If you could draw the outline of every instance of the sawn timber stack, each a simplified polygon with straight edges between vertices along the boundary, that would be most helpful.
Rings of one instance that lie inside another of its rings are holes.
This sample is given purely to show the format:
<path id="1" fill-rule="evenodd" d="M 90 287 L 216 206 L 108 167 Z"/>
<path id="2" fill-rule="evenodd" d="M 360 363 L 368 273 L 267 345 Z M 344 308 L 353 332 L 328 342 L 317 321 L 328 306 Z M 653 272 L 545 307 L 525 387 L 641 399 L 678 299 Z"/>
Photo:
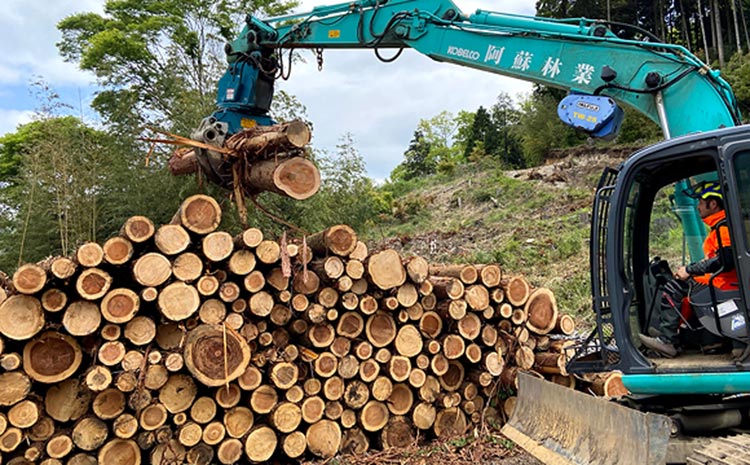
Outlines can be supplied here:
<path id="1" fill-rule="evenodd" d="M 221 211 L 214 199 L 200 195 L 187 198 L 170 224 L 155 226 L 146 216 L 131 217 L 118 235 L 103 244 L 84 243 L 73 257 L 53 257 L 41 263 L 22 265 L 11 278 L 0 279 L 0 449 L 3 463 L 81 464 L 260 463 L 276 458 L 331 457 L 340 451 L 361 453 L 371 448 L 409 445 L 417 437 L 443 437 L 464 432 L 487 418 L 500 423 L 514 402 L 511 396 L 498 408 L 490 405 L 500 389 L 512 393 L 518 370 L 529 370 L 572 386 L 576 382 L 564 372 L 567 341 L 548 335 L 553 331 L 573 331 L 572 320 L 559 315 L 553 294 L 545 288 L 532 289 L 522 276 L 503 276 L 498 265 L 431 265 L 419 257 L 402 257 L 391 249 L 371 254 L 349 226 L 338 225 L 283 248 L 254 227 L 234 236 L 219 230 Z"/>

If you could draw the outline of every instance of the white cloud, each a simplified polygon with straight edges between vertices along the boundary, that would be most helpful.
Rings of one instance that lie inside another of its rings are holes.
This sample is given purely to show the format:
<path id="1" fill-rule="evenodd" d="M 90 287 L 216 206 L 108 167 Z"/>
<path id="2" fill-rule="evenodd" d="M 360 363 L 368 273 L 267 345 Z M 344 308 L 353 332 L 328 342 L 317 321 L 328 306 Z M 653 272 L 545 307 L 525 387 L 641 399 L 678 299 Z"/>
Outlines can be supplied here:
<path id="1" fill-rule="evenodd" d="M 0 17 L 0 28 L 3 32 L 4 40 L 0 41 L 0 84 L 26 84 L 32 76 L 42 76 L 54 86 L 71 84 L 84 85 L 91 82 L 91 76 L 79 70 L 73 65 L 65 63 L 59 55 L 55 44 L 62 38 L 55 25 L 65 17 L 78 12 L 91 11 L 102 12 L 103 0 L 50 1 L 44 0 L 6 0 L 3 4 L 3 13 Z"/>
<path id="2" fill-rule="evenodd" d="M 277 86 L 295 95 L 307 107 L 309 116 L 314 125 L 313 145 L 333 152 L 340 136 L 346 132 L 352 133 L 357 147 L 365 159 L 369 175 L 379 180 L 384 179 L 401 160 L 419 120 L 432 117 L 444 110 L 457 114 L 459 110 L 475 111 L 480 105 L 491 106 L 502 91 L 515 98 L 517 94 L 530 92 L 531 87 L 529 83 L 499 75 L 434 61 L 412 50 L 406 50 L 399 59 L 392 63 L 381 63 L 371 50 L 326 50 L 324 54 L 323 72 L 319 72 L 313 55 L 308 51 L 300 51 L 306 62 L 293 65 L 291 77 L 288 81 L 279 81 Z M 497 11 L 497 2 L 485 0 L 455 1 L 464 14 L 472 14 L 479 8 Z M 534 2 L 529 0 L 514 2 L 507 2 L 502 5 L 506 13 L 521 14 L 534 14 Z M 304 11 L 318 5 L 332 3 L 319 0 L 305 0 L 299 11 Z M 382 55 L 389 56 L 393 51 L 384 51 Z"/>
<path id="3" fill-rule="evenodd" d="M 344 51 L 325 51 L 324 72 L 318 72 L 314 57 L 306 52 L 307 63 L 295 65 L 290 80 L 278 82 L 278 87 L 293 93 L 307 106 L 310 118 L 314 124 L 314 145 L 333 152 L 340 136 L 346 132 L 353 133 L 357 147 L 365 158 L 370 175 L 378 179 L 384 178 L 400 161 L 419 119 L 432 117 L 444 109 L 455 113 L 462 109 L 474 111 L 479 105 L 490 106 L 503 90 L 513 96 L 531 88 L 527 83 L 480 71 L 435 62 L 413 51 L 407 52 L 393 64 L 380 63 L 370 50 Z M 48 0 L 5 0 L 0 18 L 0 29 L 5 39 L 0 42 L 0 134 L 14 130 L 16 125 L 28 121 L 32 114 L 31 108 L 24 108 L 12 97 L 36 76 L 41 76 L 54 89 L 89 89 L 95 78 L 60 59 L 55 43 L 62 38 L 55 24 L 72 13 L 87 11 L 102 12 L 105 0 L 52 1 Z M 500 3 L 495 0 L 455 0 L 464 14 L 471 14 L 478 8 L 493 10 L 503 9 L 507 13 L 533 14 L 535 0 L 524 0 Z M 342 0 L 303 0 L 299 11 L 306 11 L 317 5 L 333 4 Z"/>
<path id="4" fill-rule="evenodd" d="M 0 109 L 0 136 L 10 132 L 14 132 L 18 126 L 32 121 L 34 116 L 34 112 L 30 110 L 6 110 Z"/>

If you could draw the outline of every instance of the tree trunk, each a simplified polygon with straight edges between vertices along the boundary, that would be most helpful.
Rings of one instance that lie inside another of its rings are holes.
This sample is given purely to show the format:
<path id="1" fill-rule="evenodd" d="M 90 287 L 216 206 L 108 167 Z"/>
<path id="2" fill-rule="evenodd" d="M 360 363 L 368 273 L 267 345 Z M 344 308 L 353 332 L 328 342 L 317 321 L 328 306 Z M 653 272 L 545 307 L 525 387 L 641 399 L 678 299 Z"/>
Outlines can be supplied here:
<path id="1" fill-rule="evenodd" d="M 715 43 L 717 50 L 719 63 L 719 67 L 723 69 L 725 65 L 723 35 L 721 25 L 721 16 L 720 18 L 721 11 L 719 7 L 719 0 L 711 0 L 711 13 L 713 20 Z"/>
<path id="2" fill-rule="evenodd" d="M 116 236 L 106 241 L 102 247 L 103 251 L 103 258 L 106 263 L 117 266 L 126 264 L 133 257 L 134 250 L 132 242 L 124 237 Z"/>
<path id="3" fill-rule="evenodd" d="M 370 256 L 367 265 L 368 276 L 371 282 L 383 290 L 395 288 L 405 283 L 407 275 L 400 257 L 396 251 L 389 249 L 383 251 Z"/>
<path id="4" fill-rule="evenodd" d="M 247 192 L 254 193 L 269 191 L 297 200 L 305 200 L 316 194 L 320 187 L 320 174 L 316 166 L 310 161 L 301 157 L 293 157 L 280 161 L 272 159 L 255 162 L 243 182 Z"/>
<path id="5" fill-rule="evenodd" d="M 170 224 L 180 224 L 189 231 L 199 235 L 204 235 L 216 230 L 221 221 L 221 209 L 218 203 L 213 198 L 206 195 L 198 194 L 187 198 L 182 204 L 172 219 Z"/>
<path id="6" fill-rule="evenodd" d="M 184 357 L 186 366 L 192 375 L 206 386 L 220 386 L 241 376 L 245 371 L 250 361 L 250 350 L 243 338 L 234 331 L 215 325 L 201 325 L 188 333 L 185 343 Z"/>
<path id="7" fill-rule="evenodd" d="M 525 311 L 528 315 L 528 319 L 526 325 L 528 329 L 537 334 L 547 334 L 553 329 L 557 323 L 558 315 L 557 303 L 553 293 L 549 289 L 543 288 L 537 288 L 529 296 L 525 305 Z"/>

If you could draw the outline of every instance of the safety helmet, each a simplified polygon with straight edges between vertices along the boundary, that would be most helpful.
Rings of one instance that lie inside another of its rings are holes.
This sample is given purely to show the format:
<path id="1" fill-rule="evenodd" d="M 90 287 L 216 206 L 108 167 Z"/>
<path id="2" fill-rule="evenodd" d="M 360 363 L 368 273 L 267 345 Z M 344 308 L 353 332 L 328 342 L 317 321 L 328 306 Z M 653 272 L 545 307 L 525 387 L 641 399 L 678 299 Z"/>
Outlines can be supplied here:
<path id="1" fill-rule="evenodd" d="M 719 182 L 713 181 L 703 181 L 685 190 L 684 193 L 688 196 L 695 199 L 707 199 L 710 197 L 715 197 L 723 200 L 723 196 Z"/>

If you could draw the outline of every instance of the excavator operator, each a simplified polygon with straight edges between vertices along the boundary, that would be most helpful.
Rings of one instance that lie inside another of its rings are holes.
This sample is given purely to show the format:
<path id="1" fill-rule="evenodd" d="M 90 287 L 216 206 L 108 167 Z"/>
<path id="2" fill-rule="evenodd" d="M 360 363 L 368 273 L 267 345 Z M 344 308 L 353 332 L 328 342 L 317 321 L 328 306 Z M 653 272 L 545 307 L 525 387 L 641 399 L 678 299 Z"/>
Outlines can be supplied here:
<path id="1" fill-rule="evenodd" d="M 698 200 L 697 210 L 704 223 L 711 229 L 703 244 L 704 259 L 678 268 L 673 277 L 663 288 L 659 317 L 659 326 L 654 337 L 642 334 L 639 335 L 644 346 L 658 353 L 671 358 L 678 355 L 679 340 L 678 331 L 681 320 L 685 318 L 681 312 L 683 299 L 688 298 L 689 303 L 694 300 L 705 300 L 705 295 L 710 293 L 709 285 L 723 291 L 738 290 L 738 279 L 731 250 L 731 241 L 724 208 L 724 199 L 720 184 L 715 181 L 704 181 L 693 186 L 684 192 L 689 196 Z M 742 355 L 744 348 L 736 347 L 732 351 L 732 356 L 736 358 Z M 711 281 L 711 275 L 719 272 Z"/>

